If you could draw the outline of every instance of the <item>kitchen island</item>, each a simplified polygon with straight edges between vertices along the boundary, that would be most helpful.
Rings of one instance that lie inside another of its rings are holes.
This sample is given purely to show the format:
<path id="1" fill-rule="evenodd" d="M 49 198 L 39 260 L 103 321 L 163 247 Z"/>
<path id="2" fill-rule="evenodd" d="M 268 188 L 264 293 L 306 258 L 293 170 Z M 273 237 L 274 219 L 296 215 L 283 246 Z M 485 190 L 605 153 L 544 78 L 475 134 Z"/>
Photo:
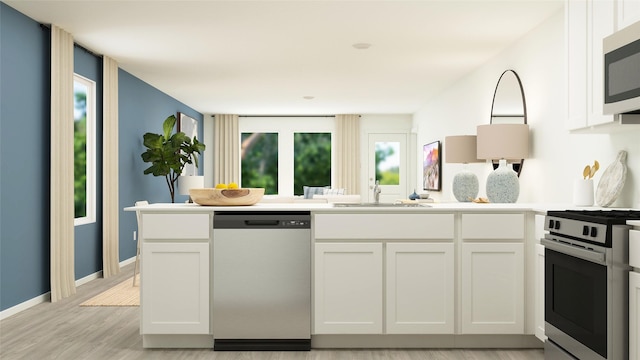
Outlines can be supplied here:
<path id="1" fill-rule="evenodd" d="M 212 282 L 213 218 L 216 211 L 309 211 L 312 217 L 311 226 L 311 340 L 312 348 L 469 348 L 473 347 L 516 348 L 542 347 L 542 342 L 535 336 L 540 316 L 536 312 L 536 254 L 538 218 L 549 207 L 539 205 L 452 203 L 405 207 L 344 207 L 315 203 L 260 203 L 249 207 L 206 207 L 193 204 L 155 204 L 124 209 L 140 212 L 141 270 L 141 331 L 144 347 L 212 348 L 214 340 L 212 302 L 215 286 Z"/>

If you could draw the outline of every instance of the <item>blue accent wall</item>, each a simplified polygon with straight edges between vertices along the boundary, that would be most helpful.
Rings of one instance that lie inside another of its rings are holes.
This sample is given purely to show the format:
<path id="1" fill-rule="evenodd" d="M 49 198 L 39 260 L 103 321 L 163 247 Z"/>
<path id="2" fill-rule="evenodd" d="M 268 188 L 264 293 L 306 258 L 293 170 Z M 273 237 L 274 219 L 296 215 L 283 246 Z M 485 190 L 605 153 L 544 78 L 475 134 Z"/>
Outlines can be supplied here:
<path id="1" fill-rule="evenodd" d="M 0 1 L 0 312 L 50 291 L 49 201 L 50 195 L 50 34 L 49 30 Z M 170 196 L 164 179 L 142 173 L 147 166 L 139 156 L 143 152 L 142 135 L 146 132 L 162 133 L 162 123 L 167 116 L 181 112 L 199 120 L 198 138 L 202 139 L 203 127 L 202 114 L 126 72 L 119 70 L 119 204 L 121 208 L 133 205 L 135 201 L 145 199 L 151 202 L 170 202 Z M 98 189 L 97 223 L 75 227 L 75 260 L 76 280 L 102 270 L 102 201 L 102 125 L 102 60 L 80 49 L 74 50 L 75 72 L 98 82 Z M 120 210 L 120 261 L 132 258 L 137 251 L 131 234 L 136 228 L 135 214 Z M 176 202 L 184 202 L 188 197 L 176 194 Z"/>
<path id="2" fill-rule="evenodd" d="M 166 203 L 171 201 L 169 190 L 164 178 L 142 173 L 150 165 L 142 161 L 141 155 L 146 149 L 143 145 L 143 134 L 149 132 L 161 134 L 163 130 L 162 125 L 165 119 L 172 114 L 177 116 L 177 112 L 181 112 L 198 120 L 198 139 L 202 139 L 203 129 L 203 115 L 121 69 L 119 74 L 119 200 L 121 208 L 132 206 L 139 200 L 146 200 L 151 203 L 162 202 Z M 137 230 L 135 213 L 120 211 L 120 258 L 125 259 L 135 256 L 136 244 L 133 240 L 133 231 Z M 176 204 L 187 201 L 189 196 L 176 194 L 175 198 Z M 202 173 L 202 165 L 198 170 Z"/>
<path id="3" fill-rule="evenodd" d="M 49 225 L 50 120 L 50 32 L 34 21 L 0 2 L 0 242 L 0 309 L 5 309 L 45 293 L 50 290 L 49 273 L 50 264 Z"/>

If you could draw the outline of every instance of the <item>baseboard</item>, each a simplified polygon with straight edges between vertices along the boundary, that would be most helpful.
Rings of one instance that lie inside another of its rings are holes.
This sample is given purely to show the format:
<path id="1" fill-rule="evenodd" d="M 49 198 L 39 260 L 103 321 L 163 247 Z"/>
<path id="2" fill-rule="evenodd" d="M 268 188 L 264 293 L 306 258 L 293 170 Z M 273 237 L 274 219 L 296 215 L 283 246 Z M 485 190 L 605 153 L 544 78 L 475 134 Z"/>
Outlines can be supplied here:
<path id="1" fill-rule="evenodd" d="M 0 320 L 2 320 L 39 304 L 50 301 L 50 292 L 46 293 L 38 296 L 18 304 L 10 308 L 4 310 L 0 312 Z M 86 276 L 82 278 L 75 281 L 75 286 L 77 287 L 99 278 L 102 278 L 103 274 L 102 270 L 97 272 Z M 135 262 L 135 256 L 128 259 L 119 262 L 120 269 L 125 266 Z"/>
<path id="2" fill-rule="evenodd" d="M 50 292 L 46 293 L 26 301 L 4 310 L 0 314 L 0 320 L 2 320 L 39 304 L 50 301 Z"/>

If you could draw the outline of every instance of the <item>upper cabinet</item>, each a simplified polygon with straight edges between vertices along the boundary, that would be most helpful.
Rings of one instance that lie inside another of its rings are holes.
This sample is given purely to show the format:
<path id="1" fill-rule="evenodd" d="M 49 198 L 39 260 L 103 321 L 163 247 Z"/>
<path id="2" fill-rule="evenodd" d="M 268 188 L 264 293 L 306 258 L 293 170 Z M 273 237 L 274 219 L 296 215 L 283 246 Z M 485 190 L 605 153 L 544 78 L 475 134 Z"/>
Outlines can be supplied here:
<path id="1" fill-rule="evenodd" d="M 566 37 L 567 65 L 568 125 L 569 130 L 577 130 L 614 121 L 614 115 L 603 115 L 603 76 L 602 39 L 614 32 L 614 1 L 606 1 L 570 0 L 565 3 L 566 9 Z"/>
<path id="2" fill-rule="evenodd" d="M 618 115 L 603 115 L 604 82 L 603 65 L 603 38 L 626 26 L 640 20 L 640 3 L 636 0 L 567 0 L 565 4 L 566 26 L 565 37 L 565 45 L 567 61 L 567 87 L 568 103 L 567 126 L 569 130 L 602 129 L 607 132 L 612 129 L 602 125 L 618 123 Z"/>
<path id="3" fill-rule="evenodd" d="M 617 20 L 617 29 L 621 29 L 638 21 L 640 21 L 640 1 L 636 0 L 616 0 Z"/>

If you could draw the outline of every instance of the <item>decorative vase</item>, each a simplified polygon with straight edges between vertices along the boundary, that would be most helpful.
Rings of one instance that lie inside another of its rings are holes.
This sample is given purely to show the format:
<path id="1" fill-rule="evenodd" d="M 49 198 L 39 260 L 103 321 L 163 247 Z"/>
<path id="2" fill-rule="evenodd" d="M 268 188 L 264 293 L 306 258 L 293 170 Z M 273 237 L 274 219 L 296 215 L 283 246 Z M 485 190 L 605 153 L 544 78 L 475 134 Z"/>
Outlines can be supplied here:
<path id="1" fill-rule="evenodd" d="M 506 160 L 502 159 L 499 162 L 499 167 L 488 175 L 486 186 L 486 191 L 489 201 L 493 203 L 514 203 L 517 201 L 519 194 L 519 181 L 516 173 L 512 169 L 507 166 Z"/>
<path id="2" fill-rule="evenodd" d="M 454 176 L 452 188 L 454 196 L 458 202 L 469 202 L 476 198 L 478 194 L 479 190 L 479 182 L 477 176 L 473 173 L 469 171 L 462 171 Z"/>
<path id="3" fill-rule="evenodd" d="M 594 203 L 594 188 L 593 179 L 576 179 L 574 183 L 573 194 L 573 201 L 574 205 L 579 206 L 592 206 Z"/>

